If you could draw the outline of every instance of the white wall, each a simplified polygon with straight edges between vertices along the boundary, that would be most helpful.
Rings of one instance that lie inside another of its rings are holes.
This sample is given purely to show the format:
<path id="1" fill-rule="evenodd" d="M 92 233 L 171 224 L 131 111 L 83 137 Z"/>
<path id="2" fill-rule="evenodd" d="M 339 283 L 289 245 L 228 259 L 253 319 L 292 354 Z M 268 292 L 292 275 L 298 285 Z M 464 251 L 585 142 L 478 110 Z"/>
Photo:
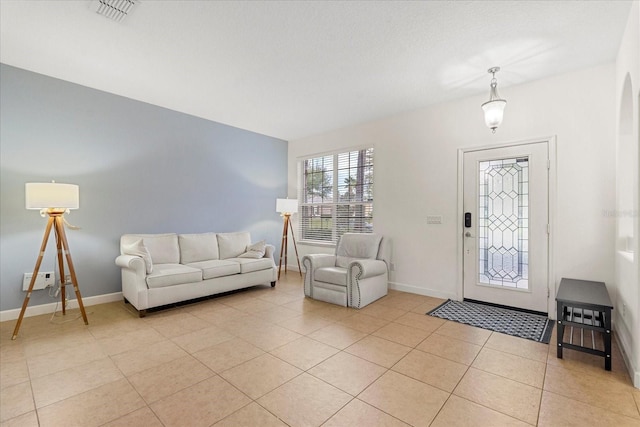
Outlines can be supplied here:
<path id="1" fill-rule="evenodd" d="M 289 142 L 289 197 L 296 197 L 297 163 L 299 158 L 335 149 L 366 145 L 375 146 L 375 198 L 374 230 L 392 240 L 392 258 L 396 271 L 391 274 L 391 286 L 396 289 L 442 297 L 459 298 L 457 256 L 459 236 L 456 230 L 457 218 L 457 152 L 459 148 L 489 145 L 557 135 L 557 192 L 554 258 L 556 284 L 563 277 L 581 278 L 606 282 L 612 293 L 614 273 L 615 219 L 605 213 L 615 209 L 615 69 L 613 63 L 517 86 L 500 88 L 501 95 L 508 100 L 504 122 L 494 135 L 485 127 L 480 106 L 488 98 L 488 93 L 312 137 Z M 443 225 L 427 225 L 426 217 L 433 214 L 443 216 Z M 300 254 L 319 252 L 324 248 L 300 245 Z"/>
<path id="2" fill-rule="evenodd" d="M 639 219 L 638 210 L 639 186 L 638 165 L 640 161 L 638 157 L 640 139 L 639 135 L 640 97 L 640 7 L 638 2 L 634 2 L 632 7 L 616 62 L 616 82 L 617 166 L 616 170 L 617 178 L 616 215 L 618 243 L 616 254 L 616 278 L 617 294 L 615 316 L 616 333 L 632 378 L 636 387 L 640 387 L 640 320 L 640 295 L 639 284 L 640 272 Z M 632 237 L 630 245 L 625 239 Z"/>

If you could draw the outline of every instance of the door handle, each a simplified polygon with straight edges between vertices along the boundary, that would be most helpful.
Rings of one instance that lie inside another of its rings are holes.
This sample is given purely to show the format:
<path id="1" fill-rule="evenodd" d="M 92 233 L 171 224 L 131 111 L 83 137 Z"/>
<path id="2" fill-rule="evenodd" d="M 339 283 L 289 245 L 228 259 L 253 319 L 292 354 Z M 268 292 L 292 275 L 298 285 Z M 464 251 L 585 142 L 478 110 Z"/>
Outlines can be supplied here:
<path id="1" fill-rule="evenodd" d="M 474 237 L 470 234 L 472 233 L 468 231 L 466 232 L 465 233 L 465 237 Z"/>

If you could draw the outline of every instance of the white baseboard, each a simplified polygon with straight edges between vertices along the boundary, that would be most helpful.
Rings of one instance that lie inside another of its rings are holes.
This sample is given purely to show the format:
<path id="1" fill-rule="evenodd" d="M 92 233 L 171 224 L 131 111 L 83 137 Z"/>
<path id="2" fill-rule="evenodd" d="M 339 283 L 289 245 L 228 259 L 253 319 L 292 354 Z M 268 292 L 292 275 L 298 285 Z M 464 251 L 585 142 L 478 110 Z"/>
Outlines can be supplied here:
<path id="1" fill-rule="evenodd" d="M 300 272 L 297 265 L 291 265 L 287 264 L 286 266 L 286 270 L 289 271 L 296 272 Z M 285 271 L 285 265 L 283 264 L 281 270 L 283 274 Z"/>
<path id="2" fill-rule="evenodd" d="M 118 301 L 122 300 L 123 297 L 121 292 L 114 293 L 82 298 L 84 306 L 89 306 L 106 303 Z M 28 306 L 25 312 L 25 317 L 30 317 L 45 314 L 52 314 L 56 308 L 57 303 L 49 303 L 33 306 Z M 14 320 L 18 318 L 20 313 L 21 309 L 12 309 L 10 310 L 0 311 L 0 321 Z M 69 299 L 67 307 L 71 309 L 78 308 L 77 299 Z"/>
<path id="3" fill-rule="evenodd" d="M 634 386 L 635 387 L 640 389 L 640 371 L 635 365 L 631 359 L 624 343 L 618 339 L 618 343 L 622 354 L 624 362 Z M 619 338 L 619 335 L 616 337 Z"/>
<path id="4" fill-rule="evenodd" d="M 389 281 L 388 285 L 390 289 L 427 296 L 446 299 L 452 299 L 456 301 L 457 297 L 455 293 L 444 292 L 428 288 L 420 287 Z M 300 272 L 296 265 L 287 265 L 287 270 L 294 272 Z M 284 265 L 282 271 L 284 273 Z"/>
<path id="5" fill-rule="evenodd" d="M 633 338 L 628 328 L 623 319 L 620 318 L 620 312 L 618 312 L 613 326 L 616 340 L 620 349 L 624 362 L 634 386 L 635 387 L 640 389 L 640 367 L 636 365 L 632 355 L 632 342 Z"/>
<path id="6" fill-rule="evenodd" d="M 438 290 L 410 285 L 390 281 L 388 284 L 390 289 L 411 293 L 421 295 L 433 297 L 437 298 L 450 299 L 456 300 L 457 298 L 456 293 L 443 292 Z"/>
<path id="7" fill-rule="evenodd" d="M 389 281 L 388 285 L 390 289 L 432 297 L 439 298 L 457 300 L 457 295 L 454 293 L 444 292 L 428 288 L 414 286 L 396 282 Z M 299 272 L 297 265 L 287 265 L 287 270 L 294 272 Z M 281 271 L 284 272 L 284 265 Z"/>

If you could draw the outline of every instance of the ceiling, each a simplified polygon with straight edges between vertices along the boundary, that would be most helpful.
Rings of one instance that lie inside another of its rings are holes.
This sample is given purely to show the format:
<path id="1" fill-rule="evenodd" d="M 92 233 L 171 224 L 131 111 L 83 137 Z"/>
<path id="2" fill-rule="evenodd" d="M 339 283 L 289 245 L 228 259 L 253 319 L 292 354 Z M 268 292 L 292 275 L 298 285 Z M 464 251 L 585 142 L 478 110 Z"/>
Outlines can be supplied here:
<path id="1" fill-rule="evenodd" d="M 0 62 L 163 107 L 286 140 L 292 140 L 460 98 L 489 93 L 489 66 L 503 67 L 497 76 L 501 94 L 508 99 L 508 86 L 615 60 L 632 1 L 209 1 L 140 0 L 126 19 L 119 23 L 94 13 L 96 0 L 48 1 L 0 1 Z"/>

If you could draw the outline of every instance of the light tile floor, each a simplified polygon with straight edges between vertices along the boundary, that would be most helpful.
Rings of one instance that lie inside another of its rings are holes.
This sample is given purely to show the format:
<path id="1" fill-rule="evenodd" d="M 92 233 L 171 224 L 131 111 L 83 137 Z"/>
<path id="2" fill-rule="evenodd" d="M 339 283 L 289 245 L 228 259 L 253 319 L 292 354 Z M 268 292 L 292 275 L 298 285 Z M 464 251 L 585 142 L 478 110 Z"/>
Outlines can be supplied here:
<path id="1" fill-rule="evenodd" d="M 567 350 L 563 360 L 557 359 L 554 345 L 541 344 L 426 316 L 425 312 L 440 304 L 443 300 L 396 291 L 359 311 L 304 298 L 300 277 L 292 271 L 275 288 L 260 286 L 229 295 L 151 313 L 141 320 L 129 305 L 119 302 L 87 307 L 90 326 L 75 318 L 78 311 L 70 311 L 67 323 L 50 323 L 50 315 L 25 318 L 17 340 L 10 339 L 16 321 L 0 322 L 0 422 L 2 426 L 251 426 L 507 426 L 532 425 L 549 426 L 594 425 L 640 426 L 640 390 L 632 387 L 618 348 L 614 342 L 613 371 L 604 371 L 602 358 Z"/>

